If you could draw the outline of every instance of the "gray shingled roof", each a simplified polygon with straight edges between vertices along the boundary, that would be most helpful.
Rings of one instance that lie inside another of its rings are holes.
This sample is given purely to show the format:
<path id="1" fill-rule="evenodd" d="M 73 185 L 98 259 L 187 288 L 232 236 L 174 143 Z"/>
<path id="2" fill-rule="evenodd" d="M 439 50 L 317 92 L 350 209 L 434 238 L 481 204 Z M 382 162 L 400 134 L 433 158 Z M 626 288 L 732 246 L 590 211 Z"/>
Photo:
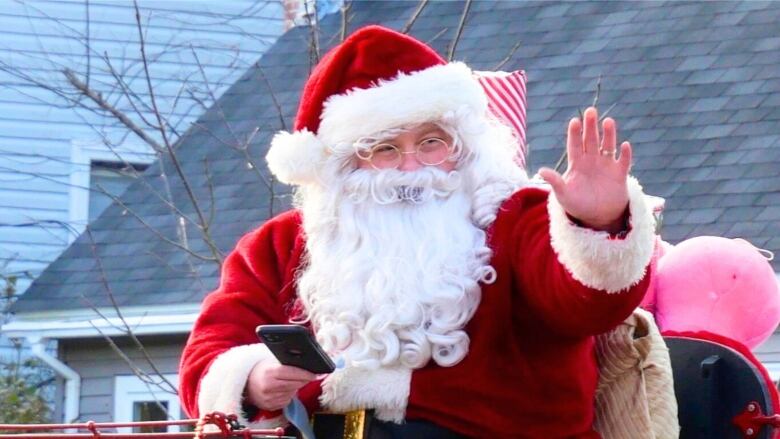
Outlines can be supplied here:
<path id="1" fill-rule="evenodd" d="M 566 121 L 592 101 L 598 76 L 602 76 L 601 108 L 616 104 L 611 113 L 617 118 L 622 137 L 631 139 L 635 148 L 635 172 L 649 193 L 667 198 L 663 237 L 672 242 L 703 234 L 745 238 L 763 248 L 780 251 L 780 39 L 780 2 L 576 2 L 478 2 L 473 3 L 455 56 L 478 69 L 492 69 L 520 43 L 503 69 L 522 68 L 529 72 L 529 113 L 528 117 L 531 169 L 555 163 L 562 151 Z M 200 199 L 208 207 L 209 185 L 202 168 L 207 159 L 214 188 L 217 214 L 212 229 L 219 247 L 226 253 L 240 236 L 267 219 L 269 193 L 255 170 L 249 169 L 243 153 L 227 145 L 251 137 L 248 155 L 261 164 L 271 134 L 282 127 L 269 89 L 282 108 L 288 127 L 296 108 L 299 91 L 309 71 L 308 28 L 300 26 L 284 35 L 252 70 L 239 80 L 179 143 L 179 155 Z M 215 264 L 184 258 L 184 253 L 151 234 L 134 216 L 114 204 L 92 225 L 94 246 L 88 236 L 82 236 L 38 278 L 14 309 L 18 312 L 84 307 L 85 298 L 98 306 L 110 303 L 94 255 L 99 254 L 103 271 L 119 306 L 198 302 L 219 280 Z M 455 2 L 429 2 L 410 33 L 445 53 L 457 28 L 464 4 Z M 373 22 L 401 29 L 418 5 L 414 2 L 358 2 L 353 5 L 350 29 Z M 173 239 L 176 224 L 168 209 L 142 184 L 134 184 L 122 198 L 132 211 Z M 332 46 L 338 39 L 341 18 L 333 15 L 322 22 L 321 46 Z M 180 182 L 172 178 L 172 191 L 183 211 L 192 214 Z M 190 226 L 191 249 L 205 254 L 205 246 Z M 148 172 L 148 183 L 159 188 L 158 165 Z M 191 265 L 200 272 L 198 276 L 188 274 Z M 773 265 L 780 272 L 780 258 Z"/>

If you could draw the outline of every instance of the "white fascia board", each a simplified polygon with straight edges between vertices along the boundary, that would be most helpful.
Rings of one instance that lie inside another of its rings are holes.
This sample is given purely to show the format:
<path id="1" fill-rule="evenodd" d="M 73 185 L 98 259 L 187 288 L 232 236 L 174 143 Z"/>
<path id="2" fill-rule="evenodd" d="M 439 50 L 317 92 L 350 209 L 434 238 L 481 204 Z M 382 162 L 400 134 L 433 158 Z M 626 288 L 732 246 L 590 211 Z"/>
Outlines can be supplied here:
<path id="1" fill-rule="evenodd" d="M 8 338 L 19 338 L 38 337 L 52 339 L 88 338 L 106 336 L 120 336 L 129 334 L 128 328 L 136 335 L 184 334 L 189 333 L 199 313 L 199 306 L 177 306 L 173 307 L 150 307 L 122 309 L 122 319 L 118 316 L 115 310 L 87 310 L 44 312 L 15 315 L 13 320 L 0 328 L 0 332 Z"/>
<path id="2" fill-rule="evenodd" d="M 49 310 L 18 313 L 14 316 L 27 320 L 85 320 L 97 318 L 104 316 L 113 317 L 117 316 L 116 308 L 110 307 L 93 308 L 87 307 L 63 310 Z M 124 317 L 149 316 L 171 315 L 195 313 L 200 311 L 200 303 L 183 303 L 185 304 L 145 306 L 121 306 L 119 309 Z"/>
<path id="3" fill-rule="evenodd" d="M 780 379 L 780 363 L 776 362 L 762 362 L 768 373 L 771 379 L 776 383 Z"/>

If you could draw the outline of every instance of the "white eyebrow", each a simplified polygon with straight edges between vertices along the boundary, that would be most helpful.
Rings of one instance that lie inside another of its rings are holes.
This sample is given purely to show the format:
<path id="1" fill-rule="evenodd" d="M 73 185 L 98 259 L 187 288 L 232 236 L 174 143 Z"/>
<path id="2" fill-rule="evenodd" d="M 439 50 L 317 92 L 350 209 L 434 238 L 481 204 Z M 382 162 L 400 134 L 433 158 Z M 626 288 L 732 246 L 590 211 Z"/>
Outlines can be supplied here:
<path id="1" fill-rule="evenodd" d="M 422 137 L 427 136 L 434 133 L 439 135 L 440 136 L 441 136 L 446 134 L 444 130 L 438 127 L 431 127 L 433 128 L 424 131 L 419 135 Z"/>

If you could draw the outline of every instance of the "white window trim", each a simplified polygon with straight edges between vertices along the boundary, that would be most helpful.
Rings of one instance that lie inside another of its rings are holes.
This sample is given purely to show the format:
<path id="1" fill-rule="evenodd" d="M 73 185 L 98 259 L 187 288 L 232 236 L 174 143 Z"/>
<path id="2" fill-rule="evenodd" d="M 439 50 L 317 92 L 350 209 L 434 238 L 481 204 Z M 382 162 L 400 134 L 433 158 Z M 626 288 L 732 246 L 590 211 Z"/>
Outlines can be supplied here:
<path id="1" fill-rule="evenodd" d="M 135 375 L 117 375 L 114 379 L 114 421 L 119 423 L 132 422 L 133 412 L 133 405 L 135 402 L 155 400 L 161 402 L 167 402 L 168 412 L 173 419 L 179 419 L 181 409 L 178 396 L 165 391 L 152 385 L 148 385 Z M 178 374 L 163 374 L 164 378 L 178 388 Z M 117 433 L 132 433 L 132 427 L 122 427 L 117 429 Z M 169 426 L 167 432 L 180 432 L 179 426 Z"/>
<path id="2" fill-rule="evenodd" d="M 89 220 L 90 171 L 92 161 L 100 161 L 115 162 L 122 161 L 135 164 L 151 164 L 156 158 L 150 147 L 142 144 L 133 144 L 123 145 L 112 150 L 102 143 L 74 140 L 71 144 L 71 169 L 69 181 L 69 222 L 74 231 L 68 234 L 68 242 L 72 243 L 78 235 L 83 232 Z"/>

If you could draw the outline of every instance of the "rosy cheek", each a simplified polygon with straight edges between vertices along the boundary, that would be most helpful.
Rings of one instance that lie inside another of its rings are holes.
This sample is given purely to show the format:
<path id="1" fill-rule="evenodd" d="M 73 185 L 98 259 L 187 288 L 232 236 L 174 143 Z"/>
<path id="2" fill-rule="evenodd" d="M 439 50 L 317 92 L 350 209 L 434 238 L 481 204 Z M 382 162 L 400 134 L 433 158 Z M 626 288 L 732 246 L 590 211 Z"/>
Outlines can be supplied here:
<path id="1" fill-rule="evenodd" d="M 439 169 L 446 172 L 449 172 L 455 169 L 457 165 L 456 161 L 447 160 L 442 163 L 436 166 Z"/>
<path id="2" fill-rule="evenodd" d="M 357 157 L 354 158 L 355 166 L 358 169 L 367 169 L 372 168 L 372 167 L 369 161 L 361 159 Z"/>

